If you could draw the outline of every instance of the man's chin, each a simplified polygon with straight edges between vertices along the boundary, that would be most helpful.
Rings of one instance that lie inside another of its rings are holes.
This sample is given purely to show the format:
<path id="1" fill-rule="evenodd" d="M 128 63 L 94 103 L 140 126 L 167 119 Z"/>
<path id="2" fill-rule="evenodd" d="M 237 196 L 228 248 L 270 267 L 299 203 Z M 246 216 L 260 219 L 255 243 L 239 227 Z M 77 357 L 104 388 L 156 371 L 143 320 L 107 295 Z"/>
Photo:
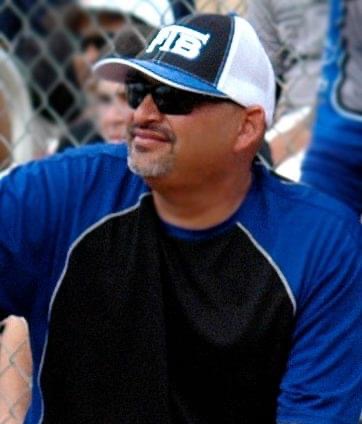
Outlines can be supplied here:
<path id="1" fill-rule="evenodd" d="M 170 161 L 161 161 L 141 160 L 137 160 L 132 155 L 128 155 L 128 166 L 131 171 L 135 174 L 140 176 L 143 178 L 157 178 L 164 177 L 171 173 L 173 167 L 173 163 Z"/>

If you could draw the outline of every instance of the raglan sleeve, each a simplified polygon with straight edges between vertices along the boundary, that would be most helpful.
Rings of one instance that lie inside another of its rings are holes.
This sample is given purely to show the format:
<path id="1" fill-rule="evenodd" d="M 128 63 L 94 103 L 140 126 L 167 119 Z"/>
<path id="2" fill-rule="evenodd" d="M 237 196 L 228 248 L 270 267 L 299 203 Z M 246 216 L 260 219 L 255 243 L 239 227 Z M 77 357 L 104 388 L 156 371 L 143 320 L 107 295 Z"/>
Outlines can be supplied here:
<path id="1" fill-rule="evenodd" d="M 351 231 L 336 223 L 325 236 L 320 232 L 320 237 L 325 237 L 326 243 L 315 247 L 318 266 L 311 279 L 307 281 L 299 298 L 295 329 L 293 334 L 292 345 L 286 371 L 282 380 L 278 404 L 277 424 L 358 424 L 362 406 L 362 261 L 361 227 L 357 222 Z"/>
<path id="2" fill-rule="evenodd" d="M 40 161 L 15 169 L 0 178 L 0 320 L 10 314 L 20 315 L 26 317 L 31 309 L 37 290 L 38 283 L 47 279 L 52 271 L 53 263 L 58 238 L 56 230 L 61 223 L 61 205 L 66 189 L 66 177 L 62 185 L 60 171 L 58 169 L 59 179 L 52 175 L 52 167 Z"/>

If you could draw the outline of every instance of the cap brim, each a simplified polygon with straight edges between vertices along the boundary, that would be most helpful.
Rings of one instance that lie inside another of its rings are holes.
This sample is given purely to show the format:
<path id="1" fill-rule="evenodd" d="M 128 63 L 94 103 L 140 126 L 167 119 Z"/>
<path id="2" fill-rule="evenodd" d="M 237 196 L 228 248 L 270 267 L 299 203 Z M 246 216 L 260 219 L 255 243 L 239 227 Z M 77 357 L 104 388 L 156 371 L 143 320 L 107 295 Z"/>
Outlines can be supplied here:
<path id="1" fill-rule="evenodd" d="M 154 79 L 163 83 L 182 90 L 208 95 L 216 97 L 224 98 L 228 97 L 210 84 L 189 75 L 177 68 L 172 67 L 168 65 L 155 63 L 155 62 L 132 58 L 132 59 L 117 57 L 109 57 L 98 61 L 93 67 L 94 75 L 100 78 L 116 82 L 124 82 L 128 73 L 131 69 L 136 70 Z"/>

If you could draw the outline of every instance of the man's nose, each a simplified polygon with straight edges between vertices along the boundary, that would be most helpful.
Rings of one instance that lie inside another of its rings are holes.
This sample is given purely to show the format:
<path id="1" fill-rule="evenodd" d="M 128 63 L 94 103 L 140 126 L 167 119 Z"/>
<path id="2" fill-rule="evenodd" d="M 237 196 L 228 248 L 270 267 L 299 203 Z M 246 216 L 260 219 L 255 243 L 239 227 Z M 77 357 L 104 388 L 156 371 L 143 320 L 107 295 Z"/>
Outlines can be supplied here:
<path id="1" fill-rule="evenodd" d="M 162 115 L 158 109 L 151 95 L 152 94 L 148 94 L 142 101 L 138 107 L 134 110 L 133 119 L 134 123 L 141 125 L 142 124 L 149 122 L 159 121 L 162 117 Z"/>

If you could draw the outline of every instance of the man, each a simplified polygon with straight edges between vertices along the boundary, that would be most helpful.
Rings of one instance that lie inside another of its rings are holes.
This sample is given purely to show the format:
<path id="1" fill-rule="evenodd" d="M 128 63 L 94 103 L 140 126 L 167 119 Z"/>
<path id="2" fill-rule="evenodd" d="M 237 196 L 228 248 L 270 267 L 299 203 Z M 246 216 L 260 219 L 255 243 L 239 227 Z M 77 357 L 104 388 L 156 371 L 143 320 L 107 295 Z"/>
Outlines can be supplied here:
<path id="1" fill-rule="evenodd" d="M 106 145 L 80 149 L 14 170 L 0 182 L 0 309 L 5 313 L 23 313 L 30 324 L 35 373 L 32 404 L 26 423 L 72 423 L 352 423 L 357 421 L 361 399 L 360 344 L 361 327 L 360 286 L 362 270 L 360 227 L 351 211 L 336 201 L 310 189 L 280 180 L 254 158 L 273 113 L 275 83 L 271 65 L 252 27 L 242 18 L 217 15 L 194 15 L 160 30 L 141 55 L 134 59 L 110 58 L 97 63 L 96 74 L 126 83 L 128 102 L 134 109 L 129 128 L 128 161 L 122 146 Z"/>
<path id="2" fill-rule="evenodd" d="M 315 122 L 313 127 L 311 144 L 307 152 L 302 168 L 302 181 L 337 198 L 350 206 L 362 218 L 362 119 L 362 92 L 361 88 L 362 44 L 362 32 L 360 24 L 362 17 L 362 0 L 331 0 L 327 41 L 325 46 L 323 67 Z"/>

